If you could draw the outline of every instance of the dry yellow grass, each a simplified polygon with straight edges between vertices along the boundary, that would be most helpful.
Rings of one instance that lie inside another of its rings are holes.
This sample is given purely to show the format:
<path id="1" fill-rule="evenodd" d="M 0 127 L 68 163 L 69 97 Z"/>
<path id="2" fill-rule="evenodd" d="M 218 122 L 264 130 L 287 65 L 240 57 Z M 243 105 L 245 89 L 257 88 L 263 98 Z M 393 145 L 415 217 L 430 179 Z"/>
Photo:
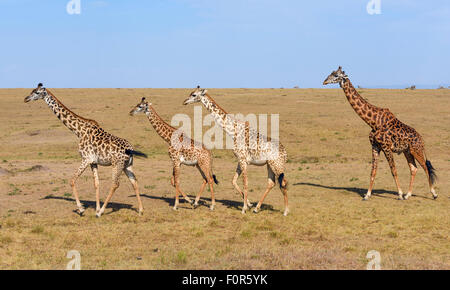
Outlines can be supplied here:
<path id="1" fill-rule="evenodd" d="M 0 269 L 64 269 L 68 261 L 65 254 L 70 250 L 79 250 L 82 269 L 366 269 L 366 253 L 371 250 L 380 251 L 382 269 L 450 269 L 449 171 L 450 167 L 450 90 L 363 90 L 362 95 L 375 105 L 389 107 L 399 119 L 417 129 L 425 139 L 428 156 L 438 171 L 439 181 L 437 189 L 441 197 L 432 201 L 423 170 L 418 173 L 413 197 L 407 201 L 396 201 L 395 186 L 386 161 L 382 159 L 375 184 L 375 194 L 369 202 L 360 201 L 368 185 L 370 171 L 371 151 L 368 139 L 369 127 L 356 115 L 339 89 L 210 89 L 211 94 L 229 113 L 280 113 L 281 140 L 289 154 L 287 177 L 290 183 L 289 196 L 291 214 L 287 217 L 282 216 L 283 205 L 282 196 L 278 188 L 273 189 L 259 214 L 248 213 L 244 216 L 240 212 L 242 202 L 230 183 L 237 162 L 230 151 L 214 150 L 214 170 L 221 183 L 216 188 L 217 208 L 213 213 L 204 205 L 194 210 L 186 203 L 182 203 L 178 212 L 172 210 L 174 191 L 170 184 L 171 167 L 164 142 L 154 131 L 144 116 L 129 117 L 127 113 L 143 95 L 147 97 L 166 121 L 178 112 L 193 115 L 193 108 L 180 105 L 191 90 L 179 89 L 58 89 L 52 90 L 62 102 L 81 116 L 97 120 L 107 131 L 130 140 L 136 148 L 149 154 L 149 159 L 135 159 L 135 169 L 141 186 L 145 213 L 140 218 L 135 211 L 136 201 L 131 186 L 124 177 L 105 215 L 97 220 L 94 210 L 95 193 L 90 169 L 86 171 L 78 183 L 81 198 L 88 209 L 82 218 L 72 212 L 75 208 L 69 181 L 80 161 L 77 151 L 77 139 L 53 114 L 43 101 L 24 104 L 23 99 L 30 89 L 1 89 L 0 94 Z M 266 185 L 266 168 L 252 166 L 249 173 L 250 201 L 258 200 Z M 197 171 L 183 166 L 181 185 L 188 194 L 194 195 L 202 183 Z M 406 191 L 409 180 L 409 170 L 403 156 L 395 156 L 402 188 Z M 102 199 L 110 185 L 110 168 L 100 167 Z M 209 202 L 209 192 L 205 191 L 203 201 Z"/>

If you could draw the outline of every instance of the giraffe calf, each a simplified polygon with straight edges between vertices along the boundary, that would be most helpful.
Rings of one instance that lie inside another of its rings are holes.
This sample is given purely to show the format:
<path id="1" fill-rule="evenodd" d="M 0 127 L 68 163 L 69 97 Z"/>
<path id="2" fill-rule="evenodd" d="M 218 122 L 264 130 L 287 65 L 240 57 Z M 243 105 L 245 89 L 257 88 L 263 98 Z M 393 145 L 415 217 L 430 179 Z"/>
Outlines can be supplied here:
<path id="1" fill-rule="evenodd" d="M 193 204 L 194 208 L 198 206 L 199 199 L 207 183 L 209 184 L 211 193 L 211 201 L 210 210 L 214 210 L 215 206 L 215 198 L 214 194 L 213 183 L 219 184 L 216 178 L 212 171 L 212 154 L 202 143 L 195 142 L 176 129 L 165 122 L 157 113 L 152 104 L 147 102 L 143 97 L 140 102 L 130 111 L 130 115 L 134 115 L 140 113 L 145 113 L 157 133 L 169 146 L 168 150 L 170 159 L 172 160 L 173 173 L 172 174 L 171 183 L 176 192 L 175 199 L 175 203 L 173 209 L 177 210 L 179 203 L 179 195 L 181 194 L 189 203 Z M 181 164 L 189 166 L 195 166 L 202 176 L 203 182 L 194 202 L 180 189 L 180 168 Z"/>

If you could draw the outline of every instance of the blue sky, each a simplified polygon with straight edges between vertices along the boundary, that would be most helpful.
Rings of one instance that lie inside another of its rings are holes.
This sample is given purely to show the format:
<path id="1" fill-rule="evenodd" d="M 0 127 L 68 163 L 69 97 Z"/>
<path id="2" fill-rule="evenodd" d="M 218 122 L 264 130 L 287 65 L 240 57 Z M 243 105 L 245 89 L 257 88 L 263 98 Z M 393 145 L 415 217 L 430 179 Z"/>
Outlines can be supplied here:
<path id="1" fill-rule="evenodd" d="M 261 88 L 322 87 L 322 80 L 341 64 L 354 84 L 368 87 L 381 86 L 391 87 L 409 85 L 450 85 L 450 2 L 446 0 L 439 1 L 407 0 L 381 0 L 381 14 L 369 15 L 366 10 L 367 0 L 300 1 L 296 0 L 131 0 L 81 1 L 81 15 L 69 15 L 66 11 L 67 0 L 0 0 L 0 88 L 33 87 L 40 81 L 49 87 L 125 87 L 190 88 L 198 85 L 211 88 L 248 87 Z"/>

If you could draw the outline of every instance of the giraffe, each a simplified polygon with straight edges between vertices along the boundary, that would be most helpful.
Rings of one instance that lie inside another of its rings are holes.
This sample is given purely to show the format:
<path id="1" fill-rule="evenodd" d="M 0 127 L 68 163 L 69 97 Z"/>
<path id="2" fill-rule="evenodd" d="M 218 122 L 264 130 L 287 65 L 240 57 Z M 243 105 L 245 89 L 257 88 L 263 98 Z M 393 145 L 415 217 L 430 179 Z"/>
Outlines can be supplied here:
<path id="1" fill-rule="evenodd" d="M 205 146 L 190 139 L 182 133 L 177 137 L 176 129 L 165 122 L 157 113 L 152 104 L 147 102 L 144 96 L 140 102 L 130 111 L 130 115 L 134 115 L 140 113 L 145 113 L 150 122 L 157 133 L 161 138 L 169 144 L 169 154 L 173 167 L 173 173 L 171 179 L 171 183 L 175 188 L 176 193 L 175 198 L 175 203 L 173 209 L 177 210 L 179 203 L 179 194 L 181 194 L 188 202 L 192 204 L 192 200 L 180 189 L 180 183 L 179 179 L 180 173 L 180 166 L 183 164 L 189 166 L 195 166 L 199 171 L 203 178 L 203 182 L 193 204 L 195 209 L 198 205 L 199 199 L 208 182 L 211 193 L 211 201 L 210 210 L 214 211 L 215 205 L 215 199 L 213 186 L 213 182 L 218 184 L 218 180 L 212 172 L 212 154 Z M 188 146 L 183 146 L 183 144 L 188 144 Z"/>
<path id="2" fill-rule="evenodd" d="M 281 191 L 284 197 L 285 209 L 283 215 L 287 216 L 289 212 L 288 204 L 287 187 L 288 182 L 285 176 L 285 170 L 284 166 L 287 161 L 287 154 L 283 145 L 276 140 L 272 140 L 264 136 L 260 135 L 258 131 L 250 127 L 248 122 L 241 121 L 231 116 L 215 102 L 205 89 L 201 89 L 199 85 L 182 104 L 186 105 L 201 102 L 214 118 L 215 122 L 230 136 L 234 139 L 233 152 L 238 160 L 238 165 L 232 181 L 233 186 L 243 198 L 243 204 L 242 213 L 245 214 L 248 208 L 253 206 L 248 199 L 248 186 L 247 169 L 248 165 L 267 166 L 268 176 L 268 182 L 267 187 L 260 200 L 254 209 L 254 213 L 259 212 L 261 206 L 266 196 L 274 186 L 277 178 L 279 183 Z M 238 177 L 243 174 L 244 189 L 242 192 L 237 183 Z"/>
<path id="3" fill-rule="evenodd" d="M 96 121 L 84 118 L 76 114 L 70 110 L 59 100 L 55 96 L 52 92 L 39 83 L 37 88 L 33 89 L 29 96 L 25 97 L 24 102 L 35 101 L 43 99 L 54 113 L 63 123 L 63 124 L 77 136 L 79 140 L 79 152 L 82 158 L 81 164 L 71 180 L 71 186 L 76 200 L 77 208 L 77 212 L 82 216 L 85 210 L 80 202 L 78 192 L 76 186 L 76 181 L 90 164 L 94 179 L 94 185 L 96 192 L 96 216 L 100 217 L 104 212 L 108 203 L 119 186 L 119 177 L 123 170 L 134 188 L 137 199 L 139 216 L 143 214 L 143 207 L 140 197 L 138 183 L 133 170 L 133 156 L 139 156 L 146 157 L 145 154 L 134 150 L 131 144 L 126 140 L 112 135 L 103 130 Z M 100 207 L 98 165 L 105 166 L 112 166 L 112 185 L 108 195 L 102 207 Z"/>
<path id="4" fill-rule="evenodd" d="M 419 133 L 413 128 L 399 121 L 389 109 L 376 107 L 368 102 L 360 96 L 340 66 L 328 76 L 323 83 L 325 85 L 334 83 L 338 83 L 343 90 L 350 104 L 359 116 L 370 126 L 372 130 L 369 135 L 369 139 L 372 147 L 372 167 L 369 188 L 363 200 L 367 200 L 370 198 L 377 170 L 378 157 L 381 151 L 383 151 L 388 162 L 398 190 L 398 196 L 399 200 L 408 199 L 412 194 L 413 185 L 417 170 L 416 160 L 424 170 L 427 176 L 431 194 L 435 200 L 438 196 L 435 191 L 434 186 L 437 179 L 435 170 L 430 161 L 426 158 L 424 141 Z M 399 184 L 393 153 L 399 154 L 403 153 L 410 168 L 410 182 L 409 189 L 406 195 L 404 196 Z"/>

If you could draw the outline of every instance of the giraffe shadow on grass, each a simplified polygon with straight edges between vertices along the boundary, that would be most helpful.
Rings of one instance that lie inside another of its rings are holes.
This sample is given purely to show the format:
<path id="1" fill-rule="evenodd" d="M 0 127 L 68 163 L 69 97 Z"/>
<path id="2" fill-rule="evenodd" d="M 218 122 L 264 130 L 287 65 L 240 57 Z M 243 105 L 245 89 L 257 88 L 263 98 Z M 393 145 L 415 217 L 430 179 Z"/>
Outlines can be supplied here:
<path id="1" fill-rule="evenodd" d="M 109 202 L 107 208 L 111 208 L 113 210 L 110 212 L 105 212 L 105 215 L 112 214 L 110 213 L 116 212 L 123 209 L 127 209 L 132 210 L 138 212 L 138 210 L 131 205 L 129 204 L 117 203 L 113 202 Z M 40 199 L 43 200 L 50 199 L 67 201 L 75 204 L 75 199 L 66 197 L 54 196 L 47 196 L 43 198 Z M 87 209 L 91 208 L 95 210 L 96 208 L 96 201 L 80 200 L 81 203 L 84 208 Z M 75 209 L 74 212 L 79 213 Z M 102 200 L 101 203 L 102 205 Z"/>
<path id="2" fill-rule="evenodd" d="M 242 201 L 227 200 L 223 199 L 217 199 L 216 197 L 216 203 L 220 203 L 228 208 L 232 208 L 241 210 L 243 205 Z M 141 194 L 141 197 L 143 197 L 156 200 L 160 200 L 164 201 L 170 205 L 171 206 L 173 206 L 174 202 L 174 197 L 153 196 L 145 194 Z M 199 200 L 199 206 L 202 206 L 209 207 L 209 206 L 211 202 L 211 198 L 203 197 Z M 274 209 L 272 205 L 262 204 L 261 208 L 261 212 L 262 210 L 266 210 L 276 212 L 282 212 L 279 210 Z M 184 203 L 189 205 L 189 203 L 185 200 L 181 198 L 180 199 L 180 204 Z M 188 195 L 193 201 L 195 197 L 196 196 L 192 195 Z M 192 207 L 188 208 L 185 209 L 195 209 Z M 254 206 L 256 206 L 256 203 L 254 203 Z"/>
<path id="3" fill-rule="evenodd" d="M 347 187 L 338 187 L 330 186 L 319 184 L 300 182 L 302 183 L 296 183 L 292 185 L 297 186 L 307 186 L 316 187 L 334 190 L 338 191 L 345 190 L 351 192 L 357 193 L 361 198 L 363 198 L 367 192 L 367 188 Z M 372 192 L 372 196 L 374 196 L 384 198 L 390 198 L 397 199 L 398 195 L 398 193 L 394 191 L 387 190 L 381 189 L 377 189 L 379 190 L 373 190 Z M 418 196 L 414 194 L 413 193 L 412 197 L 418 197 L 426 199 L 432 199 L 424 196 Z M 396 197 L 391 197 L 380 195 L 381 194 L 386 194 L 393 195 Z"/>

